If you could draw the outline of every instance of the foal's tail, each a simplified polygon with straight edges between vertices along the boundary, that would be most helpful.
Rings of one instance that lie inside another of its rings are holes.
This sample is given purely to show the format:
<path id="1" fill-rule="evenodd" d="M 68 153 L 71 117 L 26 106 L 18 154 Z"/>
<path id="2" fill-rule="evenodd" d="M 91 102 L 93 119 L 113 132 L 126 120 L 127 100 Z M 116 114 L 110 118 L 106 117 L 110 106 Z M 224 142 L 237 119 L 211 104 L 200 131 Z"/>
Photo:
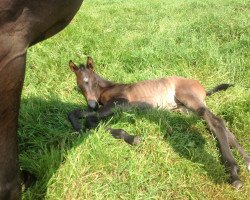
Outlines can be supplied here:
<path id="1" fill-rule="evenodd" d="M 222 90 L 226 90 L 230 87 L 234 85 L 232 84 L 227 84 L 223 83 L 225 84 L 221 84 L 208 91 L 206 91 L 206 96 L 209 96 L 217 92 Z"/>

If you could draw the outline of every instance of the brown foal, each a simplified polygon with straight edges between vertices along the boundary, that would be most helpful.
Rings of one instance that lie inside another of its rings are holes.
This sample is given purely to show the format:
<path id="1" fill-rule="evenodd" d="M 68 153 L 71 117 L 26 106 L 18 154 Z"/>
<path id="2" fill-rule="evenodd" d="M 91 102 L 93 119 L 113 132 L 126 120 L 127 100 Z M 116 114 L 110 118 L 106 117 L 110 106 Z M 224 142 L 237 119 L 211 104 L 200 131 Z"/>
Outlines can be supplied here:
<path id="1" fill-rule="evenodd" d="M 238 189 L 243 185 L 238 175 L 239 167 L 230 150 L 230 147 L 238 148 L 237 149 L 243 157 L 247 166 L 248 170 L 250 170 L 250 157 L 238 142 L 233 134 L 229 130 L 222 119 L 212 113 L 205 105 L 205 97 L 210 95 L 218 91 L 227 89 L 231 85 L 227 84 L 222 84 L 207 92 L 204 88 L 198 81 L 175 76 L 153 80 L 148 80 L 130 84 L 115 83 L 102 78 L 94 72 L 94 64 L 92 58 L 88 57 L 87 60 L 86 66 L 81 65 L 80 68 L 71 61 L 69 63 L 70 69 L 75 73 L 77 80 L 77 84 L 85 98 L 88 104 L 89 108 L 87 111 L 75 110 L 69 113 L 69 118 L 75 130 L 80 131 L 80 126 L 76 119 L 85 117 L 89 128 L 95 128 L 102 119 L 104 119 L 113 114 L 113 109 L 118 107 L 123 108 L 127 106 L 143 106 L 156 107 L 169 110 L 176 110 L 184 108 L 192 111 L 205 120 L 211 131 L 217 140 L 218 142 L 222 160 L 226 168 L 230 175 L 230 181 L 233 186 Z M 139 144 L 139 138 L 130 135 L 121 129 L 110 129 L 109 130 L 114 137 L 123 139 L 130 144 Z"/>

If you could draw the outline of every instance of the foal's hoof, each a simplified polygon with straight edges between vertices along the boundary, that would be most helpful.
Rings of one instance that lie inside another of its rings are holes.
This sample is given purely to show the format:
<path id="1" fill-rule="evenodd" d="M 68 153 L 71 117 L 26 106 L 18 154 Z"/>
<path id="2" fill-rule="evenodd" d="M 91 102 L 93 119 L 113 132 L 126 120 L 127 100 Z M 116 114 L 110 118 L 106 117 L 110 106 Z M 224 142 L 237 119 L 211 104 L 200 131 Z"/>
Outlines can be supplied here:
<path id="1" fill-rule="evenodd" d="M 240 180 L 236 180 L 231 183 L 234 188 L 238 190 L 243 186 L 242 182 Z"/>
<path id="2" fill-rule="evenodd" d="M 131 145 L 135 146 L 140 144 L 141 140 L 142 139 L 138 136 L 129 135 L 129 136 L 124 138 L 125 142 L 126 142 Z"/>
<path id="3" fill-rule="evenodd" d="M 131 145 L 134 145 L 135 146 L 140 144 L 141 142 L 141 137 L 137 136 L 135 136 L 133 141 Z"/>
<path id="4" fill-rule="evenodd" d="M 246 165 L 249 172 L 250 170 L 250 157 L 246 158 Z"/>

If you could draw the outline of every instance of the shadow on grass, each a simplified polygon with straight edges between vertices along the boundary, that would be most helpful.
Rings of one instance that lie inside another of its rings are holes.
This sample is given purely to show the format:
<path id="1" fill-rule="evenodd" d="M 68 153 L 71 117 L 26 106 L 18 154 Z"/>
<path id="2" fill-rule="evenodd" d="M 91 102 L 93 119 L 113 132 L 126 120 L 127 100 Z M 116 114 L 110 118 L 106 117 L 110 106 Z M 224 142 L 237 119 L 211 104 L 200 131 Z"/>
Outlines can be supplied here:
<path id="1" fill-rule="evenodd" d="M 89 132 L 80 135 L 73 131 L 72 127 L 68 121 L 67 114 L 71 111 L 80 106 L 75 104 L 63 102 L 55 97 L 46 100 L 39 98 L 31 97 L 33 98 L 22 99 L 19 121 L 19 129 L 18 134 L 20 158 L 20 167 L 34 174 L 37 178 L 37 182 L 22 194 L 24 199 L 45 199 L 47 188 L 51 178 L 56 172 L 62 163 L 65 162 L 65 156 L 69 150 L 76 147 L 84 142 L 88 136 Z"/>
<path id="2" fill-rule="evenodd" d="M 195 116 L 191 114 L 172 113 L 164 111 L 160 111 L 162 115 L 166 115 L 168 123 L 172 132 L 166 132 L 166 126 L 160 126 L 162 134 L 165 132 L 164 139 L 173 147 L 174 151 L 178 153 L 180 157 L 183 157 L 195 163 L 199 163 L 207 172 L 207 174 L 213 182 L 219 184 L 225 181 L 226 173 L 222 178 L 217 176 L 222 173 L 223 170 L 225 174 L 224 167 L 217 158 L 212 155 L 205 149 L 205 145 L 206 141 L 199 130 L 200 129 L 204 129 L 205 123 L 201 125 L 201 121 Z M 151 116 L 149 120 L 157 122 L 157 119 Z M 203 127 L 201 128 L 196 127 L 197 123 L 199 124 L 198 126 L 203 125 Z M 166 117 L 163 118 L 166 119 Z"/>
<path id="3" fill-rule="evenodd" d="M 204 130 L 206 124 L 201 121 L 198 117 L 193 114 L 188 114 L 152 109 L 142 111 L 136 108 L 139 118 L 143 119 L 145 118 L 151 122 L 152 122 L 160 126 L 160 131 L 163 135 L 163 137 L 171 146 L 176 153 L 181 157 L 189 160 L 195 163 L 198 163 L 206 170 L 207 174 L 214 183 L 219 184 L 224 183 L 227 179 L 227 175 L 224 167 L 222 163 L 210 153 L 205 149 L 205 145 L 206 141 L 199 130 L 199 129 Z M 129 123 L 135 123 L 131 120 L 127 119 Z M 134 112 L 132 109 L 128 112 Z M 120 116 L 123 113 L 118 112 Z M 118 128 L 124 128 L 123 126 Z M 219 155 L 219 149 L 218 152 Z"/>
<path id="4" fill-rule="evenodd" d="M 36 175 L 38 179 L 35 185 L 28 189 L 24 194 L 25 199 L 45 199 L 47 188 L 50 182 L 51 178 L 57 171 L 61 164 L 65 162 L 65 156 L 70 149 L 75 148 L 86 140 L 90 132 L 86 132 L 81 135 L 74 133 L 70 123 L 67 118 L 68 113 L 80 106 L 75 104 L 62 102 L 55 97 L 46 100 L 39 98 L 32 97 L 27 99 L 22 99 L 19 126 L 19 144 L 21 168 L 27 170 Z M 226 180 L 217 176 L 222 173 L 223 167 L 217 167 L 222 166 L 219 161 L 204 149 L 205 140 L 194 125 L 200 121 L 195 117 L 191 115 L 186 115 L 150 109 L 149 111 L 142 111 L 132 109 L 128 112 L 138 113 L 138 118 L 145 118 L 155 123 L 160 125 L 160 130 L 166 140 L 180 156 L 192 161 L 192 162 L 201 164 L 213 182 L 220 183 Z M 128 120 L 129 123 L 134 123 L 127 117 L 121 119 Z M 124 113 L 120 113 L 113 121 L 120 120 L 118 116 Z"/>

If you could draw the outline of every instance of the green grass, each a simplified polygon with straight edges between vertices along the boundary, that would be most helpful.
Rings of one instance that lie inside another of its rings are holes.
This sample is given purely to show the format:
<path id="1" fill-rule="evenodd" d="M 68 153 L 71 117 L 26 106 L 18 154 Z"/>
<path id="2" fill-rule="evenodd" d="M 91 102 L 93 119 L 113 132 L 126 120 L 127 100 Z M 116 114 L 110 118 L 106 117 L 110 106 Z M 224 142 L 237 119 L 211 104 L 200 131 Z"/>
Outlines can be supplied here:
<path id="1" fill-rule="evenodd" d="M 130 110 L 124 113 L 118 113 L 108 121 L 101 124 L 99 128 L 79 135 L 74 132 L 67 119 L 67 113 L 75 108 L 87 106 L 84 98 L 75 89 L 75 77 L 68 67 L 68 62 L 71 58 L 75 63 L 86 62 L 86 55 L 92 55 L 96 64 L 96 71 L 104 77 L 119 82 L 130 82 L 172 75 L 177 75 L 197 79 L 209 89 L 220 83 L 235 83 L 234 87 L 224 92 L 218 93 L 207 99 L 207 104 L 212 111 L 226 120 L 229 127 L 246 150 L 250 153 L 250 8 L 249 1 L 239 0 L 209 0 L 205 2 L 194 0 L 157 0 L 153 1 L 141 0 L 86 0 L 71 24 L 58 35 L 29 49 L 27 63 L 26 77 L 23 91 L 19 127 L 19 143 L 21 168 L 29 170 L 37 176 L 38 180 L 35 185 L 22 194 L 24 199 L 127 199 L 245 199 L 250 196 L 250 175 L 247 171 L 242 159 L 235 150 L 234 154 L 241 168 L 241 176 L 244 186 L 240 191 L 235 191 L 227 182 L 228 177 L 220 160 L 215 140 L 209 133 L 203 121 L 194 116 L 155 110 L 144 112 L 137 110 Z M 137 147 L 132 147 L 121 141 L 112 138 L 104 129 L 105 124 L 118 128 L 125 128 L 128 132 L 143 136 L 143 143 Z"/>

